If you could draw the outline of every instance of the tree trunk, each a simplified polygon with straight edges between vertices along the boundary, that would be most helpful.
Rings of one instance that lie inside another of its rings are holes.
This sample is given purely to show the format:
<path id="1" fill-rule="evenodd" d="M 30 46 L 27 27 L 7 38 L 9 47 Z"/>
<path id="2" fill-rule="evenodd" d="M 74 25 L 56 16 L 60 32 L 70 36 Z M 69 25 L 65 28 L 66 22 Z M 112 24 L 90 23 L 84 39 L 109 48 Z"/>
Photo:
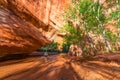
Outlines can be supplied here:
<path id="1" fill-rule="evenodd" d="M 93 40 L 89 35 L 88 33 L 88 38 L 90 45 L 90 46 L 92 49 L 93 55 L 96 56 L 97 54 L 97 50 Z"/>
<path id="2" fill-rule="evenodd" d="M 112 52 L 112 49 L 110 44 L 105 35 L 105 30 L 103 33 L 103 37 L 105 41 L 107 51 L 110 52 Z"/>

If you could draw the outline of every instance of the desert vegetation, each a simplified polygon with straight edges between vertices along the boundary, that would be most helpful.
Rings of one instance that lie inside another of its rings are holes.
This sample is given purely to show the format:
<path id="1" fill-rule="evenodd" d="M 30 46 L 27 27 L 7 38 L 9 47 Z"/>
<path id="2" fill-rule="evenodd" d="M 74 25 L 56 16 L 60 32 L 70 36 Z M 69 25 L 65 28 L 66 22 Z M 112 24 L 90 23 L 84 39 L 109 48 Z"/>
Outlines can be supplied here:
<path id="1" fill-rule="evenodd" d="M 98 54 L 100 52 L 115 52 L 120 51 L 120 34 L 119 36 L 120 30 L 119 32 L 120 26 L 120 19 L 119 21 L 120 13 L 119 15 L 120 9 L 120 2 L 116 0 L 112 1 L 106 0 L 106 2 L 102 3 L 101 4 L 101 0 L 97 0 L 96 2 L 91 0 L 72 0 L 72 2 L 69 7 L 69 8 L 65 10 L 64 21 L 65 19 L 65 24 L 62 30 L 62 31 L 66 33 L 66 34 L 64 37 L 64 41 L 69 45 L 76 46 L 76 50 L 79 49 L 78 52 L 74 53 L 74 49 L 72 53 L 71 51 L 70 54 L 74 54 L 75 55 L 80 54 L 84 56 L 85 57 L 90 56 L 94 56 Z M 109 13 L 108 11 L 109 9 Z M 110 26 L 112 27 L 109 27 Z"/>

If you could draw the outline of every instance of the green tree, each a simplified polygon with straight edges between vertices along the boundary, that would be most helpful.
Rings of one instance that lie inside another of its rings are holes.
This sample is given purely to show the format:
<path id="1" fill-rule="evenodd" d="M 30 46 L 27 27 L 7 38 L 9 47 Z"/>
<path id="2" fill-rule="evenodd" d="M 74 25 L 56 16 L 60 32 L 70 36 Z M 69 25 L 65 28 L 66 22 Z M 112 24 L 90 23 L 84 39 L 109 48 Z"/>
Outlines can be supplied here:
<path id="1" fill-rule="evenodd" d="M 64 27 L 63 31 L 66 32 L 65 41 L 71 44 L 76 44 L 80 46 L 82 48 L 83 54 L 88 54 L 92 52 L 93 52 L 95 56 L 97 52 L 96 48 L 96 44 L 94 40 L 97 38 L 101 39 L 101 38 L 104 40 L 98 40 L 101 41 L 104 43 L 105 43 L 106 47 L 108 51 L 112 51 L 111 43 L 115 41 L 116 39 L 116 35 L 113 34 L 110 30 L 105 27 L 105 25 L 108 21 L 107 16 L 106 17 L 104 13 L 103 6 L 98 2 L 100 2 L 99 0 L 96 2 L 91 1 L 93 0 L 72 0 L 72 7 L 69 7 L 69 10 L 66 11 L 66 15 L 65 17 L 66 23 Z"/>
<path id="2" fill-rule="evenodd" d="M 68 53 L 69 49 L 69 46 L 71 46 L 67 43 L 63 43 L 62 46 L 62 52 L 67 53 Z"/>
<path id="3" fill-rule="evenodd" d="M 117 50 L 119 50 L 118 47 L 118 42 L 120 42 L 120 1 L 118 0 L 116 0 L 112 1 L 112 3 L 108 0 L 107 0 L 109 4 L 110 2 L 110 4 L 114 3 L 114 7 L 115 5 L 116 9 L 110 13 L 109 21 L 115 21 L 117 23 L 113 24 L 116 26 L 117 30 L 117 37 L 114 36 L 114 42 L 117 42 L 113 44 L 116 45 Z"/>
<path id="4" fill-rule="evenodd" d="M 49 50 L 50 51 L 54 51 L 58 49 L 58 43 L 52 42 L 50 42 L 52 43 L 48 45 L 41 48 L 43 50 L 47 52 Z"/>

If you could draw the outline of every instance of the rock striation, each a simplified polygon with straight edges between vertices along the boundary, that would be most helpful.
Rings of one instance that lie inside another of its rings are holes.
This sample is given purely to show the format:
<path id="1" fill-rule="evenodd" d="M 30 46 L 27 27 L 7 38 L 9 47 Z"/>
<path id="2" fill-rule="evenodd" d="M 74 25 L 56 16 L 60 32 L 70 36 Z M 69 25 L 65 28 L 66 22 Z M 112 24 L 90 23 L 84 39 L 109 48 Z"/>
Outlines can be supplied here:
<path id="1" fill-rule="evenodd" d="M 47 38 L 43 36 L 41 32 L 39 32 L 39 31 L 36 27 L 29 23 L 17 17 L 12 13 L 8 10 L 0 9 L 0 56 L 4 55 L 10 53 L 8 54 L 19 53 L 24 53 L 33 51 L 40 47 L 41 47 L 48 44 L 50 42 Z"/>
<path id="2" fill-rule="evenodd" d="M 61 37 L 57 35 L 60 33 L 60 29 L 63 25 L 63 20 L 62 15 L 64 11 L 65 8 L 67 8 L 67 5 L 69 0 L 0 0 L 0 55 L 8 54 L 12 53 L 22 53 L 31 52 L 41 47 L 50 43 L 50 41 L 55 40 L 53 41 L 58 40 L 55 42 L 59 42 Z"/>

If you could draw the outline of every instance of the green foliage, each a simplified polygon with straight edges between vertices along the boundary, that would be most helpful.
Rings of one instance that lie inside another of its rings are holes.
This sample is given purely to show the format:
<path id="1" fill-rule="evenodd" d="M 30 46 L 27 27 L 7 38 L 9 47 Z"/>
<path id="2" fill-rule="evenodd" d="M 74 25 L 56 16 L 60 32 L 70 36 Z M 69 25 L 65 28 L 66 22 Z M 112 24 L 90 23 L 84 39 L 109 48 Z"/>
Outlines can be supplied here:
<path id="1" fill-rule="evenodd" d="M 108 30 L 107 30 L 105 34 L 106 34 L 106 38 L 111 42 L 112 42 L 114 45 L 117 39 L 117 36 L 115 34 L 114 35 L 112 31 Z"/>
<path id="2" fill-rule="evenodd" d="M 52 42 L 52 43 L 46 46 L 41 48 L 41 49 L 45 51 L 50 50 L 56 50 L 58 47 L 58 43 Z"/>
<path id="3" fill-rule="evenodd" d="M 104 8 L 105 7 L 98 2 L 94 2 L 91 0 L 72 0 L 73 6 L 68 8 L 70 9 L 68 11 L 67 9 L 66 20 L 65 19 L 66 23 L 64 26 L 63 31 L 67 34 L 64 36 L 65 42 L 66 42 L 70 44 L 76 44 L 81 46 L 82 50 L 84 53 L 81 55 L 85 56 L 90 54 L 86 54 L 93 50 L 93 47 L 90 46 L 92 45 L 96 46 L 96 44 L 94 44 L 94 40 L 93 39 L 89 40 L 86 36 L 86 35 L 92 38 L 95 38 L 90 36 L 91 35 L 102 37 L 103 40 L 104 38 L 104 41 L 103 41 L 106 45 L 106 47 L 110 49 L 110 45 L 112 44 L 115 44 L 118 39 L 118 36 L 111 31 L 105 27 L 103 26 L 111 20 L 117 20 L 116 26 L 120 27 L 120 20 L 117 19 L 120 19 L 119 13 L 120 11 L 120 9 L 118 9 L 110 14 L 110 16 L 105 16 L 103 12 L 105 11 Z M 110 2 L 108 0 L 106 1 Z M 104 44 L 103 47 L 105 46 Z M 85 37 L 86 39 L 84 39 Z M 110 44 L 109 43 L 110 41 Z"/>
<path id="4" fill-rule="evenodd" d="M 63 43 L 62 46 L 62 52 L 63 52 L 67 53 L 69 50 L 69 46 L 71 45 L 67 43 Z"/>
<path id="5" fill-rule="evenodd" d="M 115 19 L 113 20 L 117 20 L 119 17 L 118 11 L 115 11 L 111 13 L 109 18 L 111 19 L 109 20 Z"/>
<path id="6" fill-rule="evenodd" d="M 120 25 L 120 1 L 119 0 L 115 0 L 116 8 L 118 8 L 114 11 L 110 13 L 109 21 L 110 20 L 116 21 L 117 22 L 113 25 L 117 26 L 118 30 L 117 34 L 118 32 L 118 36 L 114 39 L 118 39 L 119 42 L 119 39 L 120 35 L 119 37 L 120 31 L 119 33 Z"/>
<path id="7" fill-rule="evenodd" d="M 109 19 L 110 20 L 114 20 L 118 22 L 115 24 L 118 28 L 120 25 L 120 9 L 119 7 L 116 11 L 112 12 L 111 13 Z"/>
<path id="8" fill-rule="evenodd" d="M 64 37 L 65 41 L 66 42 L 70 44 L 72 44 L 79 43 L 82 38 L 82 33 L 84 32 L 80 29 L 76 29 L 72 24 L 66 23 L 64 26 L 63 30 L 66 34 L 67 33 Z"/>
<path id="9" fill-rule="evenodd" d="M 102 7 L 98 2 L 94 3 L 90 0 L 83 0 L 85 1 L 81 1 L 78 5 L 79 14 L 82 15 L 82 20 L 86 22 L 87 24 L 87 26 L 91 27 L 95 27 L 99 25 L 99 21 L 95 18 L 98 17 L 101 22 L 104 23 L 105 21 L 105 17 L 102 12 L 103 12 L 102 9 Z M 98 10 L 99 8 L 99 11 Z M 98 14 L 99 13 L 99 16 Z"/>

